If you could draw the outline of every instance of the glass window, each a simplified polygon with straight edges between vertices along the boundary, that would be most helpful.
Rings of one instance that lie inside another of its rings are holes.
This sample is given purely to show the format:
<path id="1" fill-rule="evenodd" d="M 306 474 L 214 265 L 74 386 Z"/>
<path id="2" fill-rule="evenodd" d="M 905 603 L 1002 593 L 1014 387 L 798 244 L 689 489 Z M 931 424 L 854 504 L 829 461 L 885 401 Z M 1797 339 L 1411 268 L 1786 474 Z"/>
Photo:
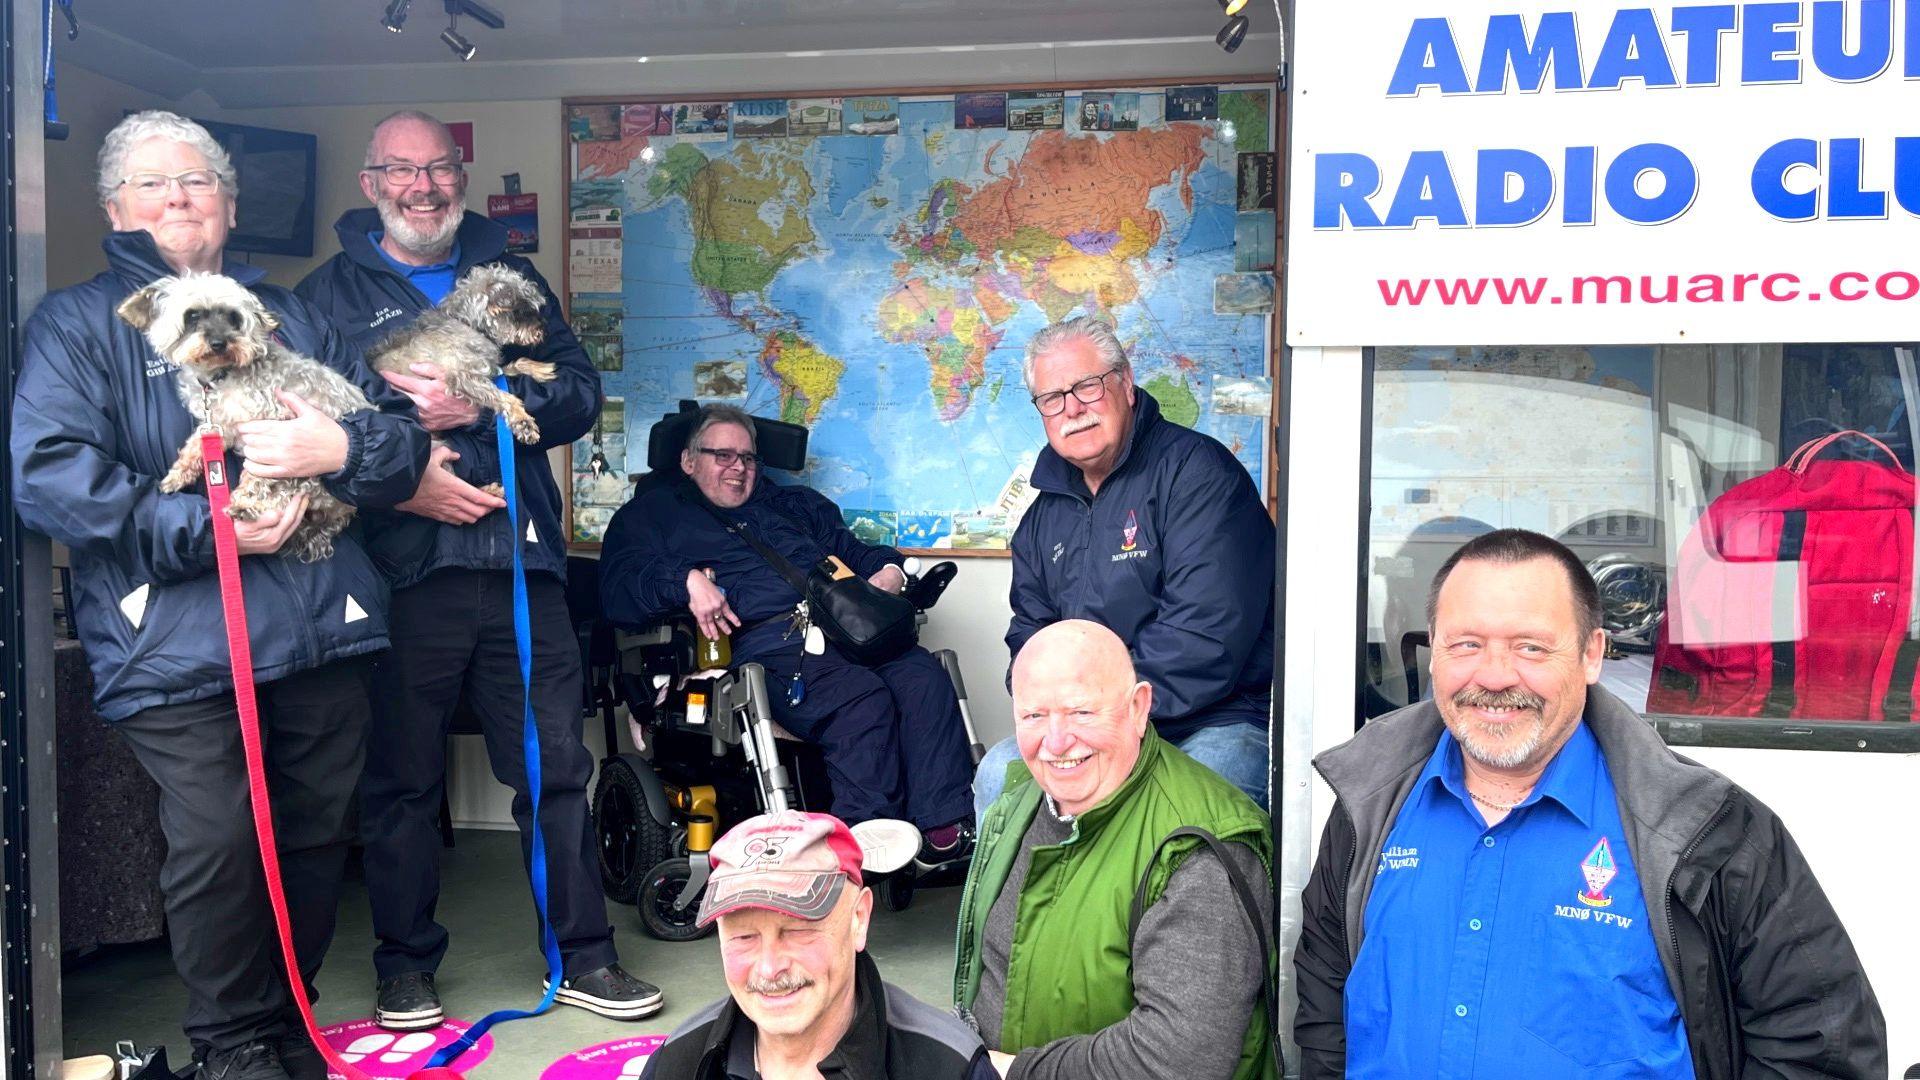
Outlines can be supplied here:
<path id="1" fill-rule="evenodd" d="M 1461 542 L 1499 527 L 1524 527 L 1562 539 L 1586 560 L 1600 586 L 1610 643 L 1601 684 L 1651 717 L 1672 742 L 1910 751 L 1920 748 L 1916 661 L 1920 661 L 1920 607 L 1914 595 L 1915 446 L 1920 443 L 1920 392 L 1913 344 L 1378 348 L 1370 351 L 1370 495 L 1360 709 L 1370 717 L 1426 696 L 1426 594 L 1438 567 Z"/>

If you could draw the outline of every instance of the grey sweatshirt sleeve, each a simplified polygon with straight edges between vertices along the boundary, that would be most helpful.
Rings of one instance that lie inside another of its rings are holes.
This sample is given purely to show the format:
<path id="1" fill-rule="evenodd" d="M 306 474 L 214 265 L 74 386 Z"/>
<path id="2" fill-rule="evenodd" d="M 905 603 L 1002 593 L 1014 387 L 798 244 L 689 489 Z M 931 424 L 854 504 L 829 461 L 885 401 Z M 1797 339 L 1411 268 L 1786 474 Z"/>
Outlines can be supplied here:
<path id="1" fill-rule="evenodd" d="M 1125 1019 L 1091 1035 L 1066 1037 L 1016 1055 L 1008 1080 L 1108 1080 L 1115 1077 L 1179 1077 L 1183 1080 L 1228 1080 L 1234 1072 L 1265 969 L 1256 933 L 1215 854 L 1203 848 L 1189 857 L 1173 875 L 1162 898 L 1143 914 L 1135 940 L 1133 984 L 1136 1006 Z M 1268 876 L 1256 853 L 1242 843 L 1224 845 L 1253 889 L 1264 920 L 1271 924 L 1272 889 L 1262 887 Z"/>

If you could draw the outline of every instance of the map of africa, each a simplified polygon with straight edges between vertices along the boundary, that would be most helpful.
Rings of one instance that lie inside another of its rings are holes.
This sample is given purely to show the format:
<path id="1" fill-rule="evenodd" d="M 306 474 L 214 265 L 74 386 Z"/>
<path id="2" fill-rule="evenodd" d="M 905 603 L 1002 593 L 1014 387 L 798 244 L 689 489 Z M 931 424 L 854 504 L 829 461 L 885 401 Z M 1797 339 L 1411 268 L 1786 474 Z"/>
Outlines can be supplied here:
<path id="1" fill-rule="evenodd" d="M 1219 88 L 1218 119 L 1165 123 L 1162 92 L 1139 92 L 1138 130 L 1080 131 L 1079 93 L 1067 94 L 1062 129 L 956 128 L 953 98 L 899 100 L 897 133 L 750 138 L 637 131 L 575 143 L 571 195 L 573 320 L 602 374 L 610 405 L 597 432 L 574 447 L 574 539 L 594 541 L 626 490 L 619 477 L 645 470 L 646 429 L 681 399 L 725 400 L 812 430 L 805 481 L 838 503 L 861 539 L 912 548 L 1003 548 L 1028 499 L 1026 478 L 1045 435 L 1021 377 L 1025 342 L 1047 323 L 1082 313 L 1109 317 L 1131 356 L 1137 384 L 1155 396 L 1167 418 L 1218 437 L 1264 486 L 1270 316 L 1262 311 L 1216 315 L 1216 277 L 1235 273 L 1236 154 L 1269 150 L 1270 90 Z"/>

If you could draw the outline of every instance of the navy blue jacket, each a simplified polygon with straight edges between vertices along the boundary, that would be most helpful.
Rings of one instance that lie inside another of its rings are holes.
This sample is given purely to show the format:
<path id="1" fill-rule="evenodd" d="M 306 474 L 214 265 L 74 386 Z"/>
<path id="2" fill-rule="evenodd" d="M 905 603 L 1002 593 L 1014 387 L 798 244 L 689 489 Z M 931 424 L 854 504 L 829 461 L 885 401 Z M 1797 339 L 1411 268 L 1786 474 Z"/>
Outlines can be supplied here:
<path id="1" fill-rule="evenodd" d="M 114 310 L 130 293 L 170 273 L 147 232 L 119 232 L 104 241 L 110 268 L 90 281 L 47 295 L 25 327 L 22 369 L 11 416 L 14 506 L 27 525 L 70 547 L 76 593 L 75 618 L 93 672 L 97 709 L 108 720 L 123 719 L 150 707 L 200 700 L 231 691 L 231 685 L 208 499 L 202 488 L 164 495 L 157 485 L 197 426 L 177 394 L 175 371 Z M 387 587 L 362 546 L 357 527 L 338 536 L 332 557 L 309 565 L 291 557 L 255 556 L 241 559 L 257 681 L 265 682 L 338 659 L 387 648 Z M 411 402 L 362 365 L 359 354 L 312 308 L 286 289 L 262 284 L 263 269 L 229 262 L 222 271 L 252 289 L 279 318 L 283 343 L 328 365 L 358 384 L 384 412 L 359 412 L 340 421 L 350 440 L 345 466 L 323 482 L 341 500 L 363 507 L 389 506 L 413 494 L 425 465 L 429 438 L 411 419 Z"/>
<path id="2" fill-rule="evenodd" d="M 524 376 L 510 377 L 510 390 L 523 401 L 538 424 L 542 441 L 536 446 L 517 445 L 516 470 L 522 518 L 532 526 L 532 539 L 514 536 L 505 511 L 495 512 L 471 525 L 453 525 L 402 512 L 371 515 L 367 524 L 368 549 L 396 589 L 407 587 L 444 568 L 502 570 L 511 568 L 512 542 L 519 540 L 526 569 L 565 579 L 566 553 L 561 497 L 545 456 L 549 448 L 568 445 L 590 430 L 600 415 L 601 379 L 563 316 L 558 299 L 526 258 L 506 253 L 507 228 L 469 211 L 458 230 L 459 275 L 481 264 L 502 264 L 537 282 L 546 297 L 547 326 L 543 343 L 534 349 L 508 348 L 506 360 L 530 357 L 555 364 L 557 379 L 542 384 Z M 296 291 L 332 318 L 342 334 L 364 351 L 433 305 L 384 259 L 368 235 L 384 228 L 375 209 L 361 208 L 345 212 L 334 226 L 343 250 L 306 277 Z M 502 479 L 492 413 L 466 428 L 436 434 L 461 456 L 454 464 L 455 474 L 478 487 Z"/>
<path id="3" fill-rule="evenodd" d="M 1153 396 L 1138 388 L 1129 444 L 1096 495 L 1090 494 L 1080 471 L 1048 447 L 1041 450 L 1030 478 L 1038 497 L 1021 521 L 1012 542 L 1011 624 L 1006 639 L 1012 655 L 1041 627 L 1066 619 L 1089 619 L 1109 627 L 1127 644 L 1139 675 L 1154 686 L 1153 719 L 1160 734 L 1175 742 L 1204 727 L 1243 721 L 1267 727 L 1271 700 L 1275 531 L 1249 474 L 1229 450 L 1213 438 L 1165 420 Z"/>
<path id="4" fill-rule="evenodd" d="M 745 629 L 733 641 L 734 656 L 741 662 L 777 644 L 787 631 L 784 616 L 801 600 L 798 593 L 750 545 L 718 524 L 693 483 L 683 479 L 657 487 L 628 502 L 614 514 L 604 538 L 599 569 L 604 614 L 617 625 L 636 628 L 687 608 L 686 575 L 695 568 L 711 568 Z M 761 476 L 743 506 L 720 511 L 805 572 L 832 553 L 863 578 L 905 560 L 895 548 L 863 544 L 845 525 L 839 508 L 814 490 L 800 485 L 778 485 Z"/>

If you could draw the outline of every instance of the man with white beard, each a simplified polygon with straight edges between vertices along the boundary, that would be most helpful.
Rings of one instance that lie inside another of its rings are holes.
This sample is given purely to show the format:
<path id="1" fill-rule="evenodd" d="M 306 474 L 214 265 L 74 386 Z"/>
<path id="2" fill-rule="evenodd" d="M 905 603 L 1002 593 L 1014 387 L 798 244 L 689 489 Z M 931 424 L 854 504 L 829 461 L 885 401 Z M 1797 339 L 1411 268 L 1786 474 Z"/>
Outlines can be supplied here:
<path id="1" fill-rule="evenodd" d="M 1848 935 L 1785 827 L 1769 809 L 1719 774 L 1674 754 L 1641 716 L 1597 684 L 1606 648 L 1598 589 L 1579 557 L 1555 539 L 1507 528 L 1466 543 L 1437 572 L 1428 599 L 1433 698 L 1376 720 L 1314 763 L 1337 797 L 1302 904 L 1302 928 L 1295 956 L 1301 1077 L 1451 1077 L 1878 1077 L 1887 1075 L 1886 1024 Z"/>
<path id="2" fill-rule="evenodd" d="M 522 744 L 523 698 L 514 626 L 512 552 L 519 545 L 526 571 L 533 643 L 532 704 L 541 753 L 540 817 L 549 876 L 549 913 L 565 964 L 557 1000 L 617 1019 L 640 1019 L 662 1008 L 662 993 L 620 967 L 606 913 L 585 789 L 594 763 L 580 736 L 581 666 L 565 598 L 566 555 L 559 496 L 545 453 L 585 434 L 599 417 L 600 381 L 545 282 L 526 259 L 506 253 L 506 228 L 465 208 L 466 173 L 447 127 L 427 114 L 408 109 L 376 124 L 358 182 L 373 207 L 348 211 L 335 225 L 343 250 L 305 279 L 298 289 L 363 350 L 439 301 L 468 270 L 482 264 L 505 265 L 537 283 L 546 295 L 545 340 L 530 350 L 509 348 L 507 359 L 530 358 L 553 365 L 557 377 L 545 383 L 513 376 L 510 387 L 538 423 L 542 442 L 516 448 L 517 494 L 525 524 L 517 529 L 500 510 L 506 503 L 481 488 L 502 478 L 492 418 L 447 395 L 436 364 L 414 364 L 412 375 L 382 374 L 413 399 L 420 423 L 437 437 L 432 465 L 412 498 L 387 514 L 367 515 L 368 548 L 392 588 L 391 651 L 381 656 L 374 672 L 373 716 L 361 789 L 365 867 L 376 937 L 377 1021 L 391 1031 L 436 1027 L 443 1015 L 433 976 L 448 947 L 448 932 L 433 919 L 438 893 L 439 826 L 449 719 L 463 696 L 480 722 L 494 774 L 514 789 L 513 812 L 528 855 L 533 821 Z"/>

